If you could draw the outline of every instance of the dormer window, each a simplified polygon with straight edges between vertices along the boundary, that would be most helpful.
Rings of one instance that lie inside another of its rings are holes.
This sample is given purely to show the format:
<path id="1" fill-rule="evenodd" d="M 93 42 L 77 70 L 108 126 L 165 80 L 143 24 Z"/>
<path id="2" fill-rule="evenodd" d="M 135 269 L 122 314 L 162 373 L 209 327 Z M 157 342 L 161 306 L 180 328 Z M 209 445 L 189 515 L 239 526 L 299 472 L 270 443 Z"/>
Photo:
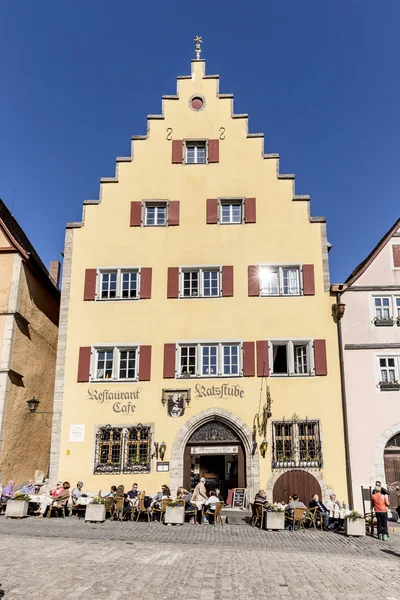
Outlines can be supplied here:
<path id="1" fill-rule="evenodd" d="M 205 141 L 194 141 L 192 142 L 186 142 L 185 147 L 185 164 L 206 164 L 207 152 L 207 147 Z"/>

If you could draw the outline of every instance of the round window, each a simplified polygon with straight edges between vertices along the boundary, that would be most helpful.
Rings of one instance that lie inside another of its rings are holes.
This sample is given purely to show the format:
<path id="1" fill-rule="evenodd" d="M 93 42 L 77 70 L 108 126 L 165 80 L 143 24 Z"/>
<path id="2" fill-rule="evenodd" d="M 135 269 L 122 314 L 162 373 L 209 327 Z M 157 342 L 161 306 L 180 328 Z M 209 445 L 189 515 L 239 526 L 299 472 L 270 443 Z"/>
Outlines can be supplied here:
<path id="1" fill-rule="evenodd" d="M 191 100 L 190 105 L 193 110 L 198 111 L 203 109 L 204 105 L 204 101 L 202 97 L 198 96 L 195 96 L 191 98 Z"/>

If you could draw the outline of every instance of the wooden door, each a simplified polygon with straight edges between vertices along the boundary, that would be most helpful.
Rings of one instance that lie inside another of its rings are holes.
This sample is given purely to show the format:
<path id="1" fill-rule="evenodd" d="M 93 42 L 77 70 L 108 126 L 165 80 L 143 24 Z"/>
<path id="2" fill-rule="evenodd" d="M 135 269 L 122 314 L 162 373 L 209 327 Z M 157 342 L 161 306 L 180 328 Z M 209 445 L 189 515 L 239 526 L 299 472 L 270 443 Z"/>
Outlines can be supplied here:
<path id="1" fill-rule="evenodd" d="M 299 500 L 308 506 L 309 502 L 314 494 L 318 494 L 321 500 L 321 489 L 319 484 L 315 477 L 306 471 L 293 469 L 286 472 L 280 476 L 274 486 L 273 493 L 273 502 L 283 502 L 287 503 L 289 495 L 298 494 Z"/>
<path id="2" fill-rule="evenodd" d="M 385 450 L 384 456 L 385 470 L 385 476 L 388 490 L 390 494 L 390 502 L 392 507 L 397 508 L 400 504 L 399 492 L 396 488 L 400 487 L 400 451 L 396 449 Z"/>

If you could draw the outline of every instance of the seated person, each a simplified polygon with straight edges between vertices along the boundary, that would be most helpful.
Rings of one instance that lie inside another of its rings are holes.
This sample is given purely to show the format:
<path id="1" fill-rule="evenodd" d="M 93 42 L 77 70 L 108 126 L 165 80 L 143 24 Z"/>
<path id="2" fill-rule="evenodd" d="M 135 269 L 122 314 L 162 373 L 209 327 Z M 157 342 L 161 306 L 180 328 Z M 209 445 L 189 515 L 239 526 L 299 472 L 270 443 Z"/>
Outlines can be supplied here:
<path id="1" fill-rule="evenodd" d="M 182 487 L 179 487 L 177 491 L 177 499 L 180 500 L 185 500 L 185 502 L 190 501 L 192 495 L 189 491 Z"/>
<path id="2" fill-rule="evenodd" d="M 216 504 L 220 501 L 217 495 L 215 490 L 211 490 L 210 493 L 209 497 L 207 499 L 204 503 L 204 513 L 203 520 L 204 524 L 209 522 L 206 515 L 211 516 L 214 518 L 216 508 Z"/>
<path id="3" fill-rule="evenodd" d="M 325 505 L 321 502 L 319 501 L 319 497 L 316 493 L 312 499 L 309 503 L 309 507 L 313 509 L 313 508 L 317 508 L 317 512 L 323 520 L 323 524 L 324 530 L 328 530 L 329 520 L 329 512 Z"/>
<path id="4" fill-rule="evenodd" d="M 76 488 L 73 489 L 71 493 L 71 496 L 73 504 L 75 504 L 79 497 L 86 497 L 86 493 L 85 495 L 82 491 L 83 485 L 84 485 L 82 481 L 78 481 L 77 484 Z"/>
<path id="5" fill-rule="evenodd" d="M 127 492 L 127 496 L 132 500 L 136 499 L 138 497 L 139 493 L 138 489 L 138 485 L 137 483 L 133 483 L 132 488 L 131 490 Z"/>
<path id="6" fill-rule="evenodd" d="M 23 486 L 19 491 L 20 491 L 20 493 L 29 495 L 30 494 L 34 494 L 35 492 L 36 487 L 33 482 L 33 480 L 28 480 L 28 483 Z"/>
<path id="7" fill-rule="evenodd" d="M 161 491 L 157 493 L 153 499 L 152 508 L 161 508 L 161 500 L 171 498 L 171 493 L 169 487 L 165 485 L 161 486 Z"/>
<path id="8" fill-rule="evenodd" d="M 111 486 L 110 491 L 104 494 L 100 491 L 99 495 L 103 498 L 114 498 L 117 491 L 117 487 L 115 486 Z"/>
<path id="9" fill-rule="evenodd" d="M 306 509 L 306 507 L 300 500 L 299 502 L 299 498 L 297 494 L 293 494 L 292 497 L 292 501 L 285 507 L 285 511 L 288 512 L 292 511 L 296 508 L 301 508 Z"/>
<path id="10" fill-rule="evenodd" d="M 344 519 L 340 519 L 340 503 L 336 499 L 336 494 L 331 494 L 329 499 L 326 504 L 326 507 L 329 512 L 330 517 L 329 520 L 329 528 L 336 530 L 344 525 Z"/>
<path id="11" fill-rule="evenodd" d="M 8 485 L 4 487 L 1 493 L 1 500 L 2 502 L 6 502 L 14 496 L 14 490 L 15 482 L 11 479 L 8 483 Z"/>
<path id="12" fill-rule="evenodd" d="M 267 507 L 269 503 L 268 503 L 266 491 L 264 490 L 259 490 L 259 492 L 255 495 L 254 504 L 255 505 L 261 505 L 265 508 Z"/>
<path id="13" fill-rule="evenodd" d="M 55 497 L 51 496 L 51 498 L 47 497 L 42 500 L 40 507 L 35 513 L 37 513 L 39 518 L 43 518 L 48 508 L 53 505 L 59 507 L 66 506 L 70 497 L 70 482 L 64 482 L 62 489 L 59 494 Z"/>
<path id="14" fill-rule="evenodd" d="M 115 495 L 115 498 L 124 498 L 125 494 L 124 491 L 124 487 L 123 485 L 119 485 L 117 488 Z"/>

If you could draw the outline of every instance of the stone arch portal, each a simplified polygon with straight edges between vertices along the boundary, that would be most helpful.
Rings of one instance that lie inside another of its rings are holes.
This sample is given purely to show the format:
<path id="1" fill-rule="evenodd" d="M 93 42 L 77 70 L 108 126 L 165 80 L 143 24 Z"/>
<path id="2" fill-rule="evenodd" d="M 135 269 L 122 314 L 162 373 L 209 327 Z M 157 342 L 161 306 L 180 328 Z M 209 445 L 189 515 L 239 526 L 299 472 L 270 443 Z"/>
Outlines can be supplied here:
<path id="1" fill-rule="evenodd" d="M 252 432 L 248 425 L 233 413 L 221 408 L 213 408 L 202 411 L 193 416 L 186 422 L 178 433 L 172 447 L 170 457 L 170 486 L 173 493 L 182 485 L 184 474 L 184 452 L 187 444 L 192 435 L 202 426 L 207 423 L 213 421 L 218 421 L 227 425 L 232 431 L 236 433 L 242 444 L 245 455 L 246 481 L 246 485 L 248 492 L 248 498 L 253 498 L 256 492 L 259 488 L 259 461 L 258 452 L 252 453 L 253 443 L 253 439 Z"/>

